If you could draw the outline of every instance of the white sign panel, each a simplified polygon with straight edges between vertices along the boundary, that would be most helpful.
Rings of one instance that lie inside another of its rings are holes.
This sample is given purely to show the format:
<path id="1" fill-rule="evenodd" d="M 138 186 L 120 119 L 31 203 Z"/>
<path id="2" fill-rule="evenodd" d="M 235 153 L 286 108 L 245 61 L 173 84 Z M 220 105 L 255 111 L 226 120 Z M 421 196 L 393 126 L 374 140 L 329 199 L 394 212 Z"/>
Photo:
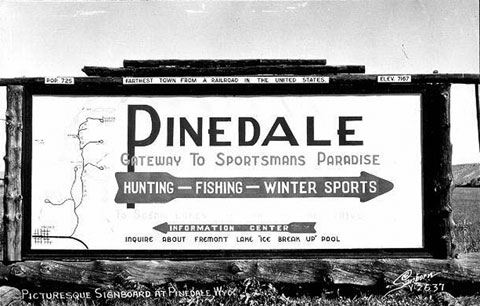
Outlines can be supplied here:
<path id="1" fill-rule="evenodd" d="M 362 249 L 423 248 L 421 138 L 421 95 L 379 95 L 259 96 L 237 97 L 230 96 L 196 97 L 33 96 L 32 123 L 31 230 L 31 250 L 193 250 Z"/>

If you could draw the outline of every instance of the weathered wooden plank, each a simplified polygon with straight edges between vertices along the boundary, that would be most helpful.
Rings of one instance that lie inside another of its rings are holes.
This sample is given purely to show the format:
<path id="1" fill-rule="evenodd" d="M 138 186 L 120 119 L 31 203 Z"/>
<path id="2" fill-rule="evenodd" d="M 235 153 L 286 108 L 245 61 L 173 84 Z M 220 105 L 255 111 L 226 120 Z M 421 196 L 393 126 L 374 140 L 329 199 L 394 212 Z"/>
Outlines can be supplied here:
<path id="1" fill-rule="evenodd" d="M 102 260 L 86 262 L 36 261 L 17 262 L 6 266 L 0 266 L 0 279 L 8 279 L 11 285 L 20 284 L 24 286 L 45 286 L 60 285 L 64 287 L 106 288 L 124 282 L 139 284 L 147 286 L 171 283 L 220 284 L 255 277 L 264 282 L 295 285 L 304 284 L 323 286 L 353 285 L 361 287 L 370 287 L 391 285 L 401 275 L 410 269 L 413 273 L 412 278 L 417 274 L 438 273 L 433 281 L 447 284 L 451 286 L 480 286 L 480 254 L 469 254 L 457 259 L 440 260 L 436 259 L 307 259 L 239 260 L 171 261 L 163 260 L 141 261 L 112 261 Z"/>
<path id="2" fill-rule="evenodd" d="M 21 184 L 22 150 L 23 111 L 22 110 L 25 97 L 25 92 L 23 86 L 12 85 L 7 87 L 6 135 L 5 177 L 4 206 L 4 260 L 9 261 L 16 261 L 21 260 L 21 248 L 23 221 L 23 206 Z"/>
<path id="3" fill-rule="evenodd" d="M 140 77 L 157 76 L 206 76 L 210 75 L 215 76 L 244 75 L 291 75 L 295 74 L 299 75 L 322 74 L 357 73 L 365 73 L 365 66 L 357 66 L 355 65 L 341 66 L 311 65 L 283 66 L 273 65 L 271 66 L 254 66 L 232 67 L 206 67 L 202 68 L 176 67 L 138 67 L 116 68 L 89 66 L 86 66 L 81 70 L 89 76 L 111 77 L 126 76 L 136 76 Z"/>
<path id="4" fill-rule="evenodd" d="M 203 68 L 207 67 L 211 68 L 216 67 L 233 67 L 256 66 L 271 66 L 275 65 L 284 66 L 313 65 L 326 65 L 326 59 L 243 59 L 207 60 L 190 60 L 168 59 L 163 60 L 123 60 L 123 67 L 163 67 L 167 66 L 184 67 L 190 67 Z"/>

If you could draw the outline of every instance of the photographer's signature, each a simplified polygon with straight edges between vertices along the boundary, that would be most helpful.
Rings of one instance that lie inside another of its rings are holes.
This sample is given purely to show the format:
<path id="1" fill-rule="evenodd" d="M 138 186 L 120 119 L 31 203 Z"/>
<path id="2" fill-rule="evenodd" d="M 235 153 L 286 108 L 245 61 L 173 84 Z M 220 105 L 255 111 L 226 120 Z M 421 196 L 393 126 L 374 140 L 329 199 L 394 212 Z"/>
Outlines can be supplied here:
<path id="1" fill-rule="evenodd" d="M 413 274 L 413 270 L 406 270 L 393 281 L 392 285 L 388 285 L 387 289 L 393 288 L 385 294 L 385 296 L 402 289 L 409 289 L 410 291 L 421 292 L 435 293 L 444 290 L 444 283 L 431 283 L 432 278 L 440 274 L 439 272 L 433 272 L 421 274 L 417 273 Z"/>

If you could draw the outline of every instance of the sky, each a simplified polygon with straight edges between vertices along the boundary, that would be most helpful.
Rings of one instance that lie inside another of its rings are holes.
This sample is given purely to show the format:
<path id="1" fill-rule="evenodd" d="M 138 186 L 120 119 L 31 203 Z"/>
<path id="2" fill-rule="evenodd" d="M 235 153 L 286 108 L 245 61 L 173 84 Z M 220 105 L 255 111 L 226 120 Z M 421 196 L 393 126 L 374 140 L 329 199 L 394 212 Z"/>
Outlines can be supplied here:
<path id="1" fill-rule="evenodd" d="M 326 59 L 329 65 L 365 65 L 367 74 L 391 73 L 396 74 L 432 73 L 435 69 L 442 73 L 479 73 L 479 0 L 410 0 L 396 1 L 392 0 L 374 1 L 361 0 L 289 1 L 244 1 L 72 1 L 4 1 L 0 3 L 0 77 L 85 76 L 80 69 L 84 66 L 103 66 L 120 67 L 124 59 L 222 59 L 271 58 Z M 453 164 L 480 162 L 480 157 L 476 123 L 474 89 L 473 85 L 454 85 L 451 92 L 452 106 L 451 110 L 453 154 Z M 5 89 L 0 88 L 0 105 L 5 106 Z M 0 131 L 0 141 L 4 141 L 4 132 Z"/>

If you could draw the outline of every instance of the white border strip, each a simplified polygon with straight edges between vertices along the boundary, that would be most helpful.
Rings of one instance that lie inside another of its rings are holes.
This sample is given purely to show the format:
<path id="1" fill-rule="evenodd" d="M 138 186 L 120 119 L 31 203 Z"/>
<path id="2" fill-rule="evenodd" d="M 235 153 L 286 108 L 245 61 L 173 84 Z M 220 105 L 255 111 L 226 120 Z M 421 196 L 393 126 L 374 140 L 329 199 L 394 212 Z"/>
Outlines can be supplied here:
<path id="1" fill-rule="evenodd" d="M 377 76 L 377 82 L 380 83 L 411 83 L 411 75 L 381 75 Z"/>
<path id="2" fill-rule="evenodd" d="M 217 76 L 204 76 L 200 77 L 123 77 L 123 85 L 139 85 L 162 84 L 329 84 L 329 77 L 321 76 L 297 76 L 293 77 L 283 76 L 270 77 L 250 76 L 227 76 L 223 77 Z"/>
<path id="3" fill-rule="evenodd" d="M 75 84 L 75 80 L 74 77 L 45 77 L 44 80 L 44 84 L 66 85 L 73 85 Z"/>

